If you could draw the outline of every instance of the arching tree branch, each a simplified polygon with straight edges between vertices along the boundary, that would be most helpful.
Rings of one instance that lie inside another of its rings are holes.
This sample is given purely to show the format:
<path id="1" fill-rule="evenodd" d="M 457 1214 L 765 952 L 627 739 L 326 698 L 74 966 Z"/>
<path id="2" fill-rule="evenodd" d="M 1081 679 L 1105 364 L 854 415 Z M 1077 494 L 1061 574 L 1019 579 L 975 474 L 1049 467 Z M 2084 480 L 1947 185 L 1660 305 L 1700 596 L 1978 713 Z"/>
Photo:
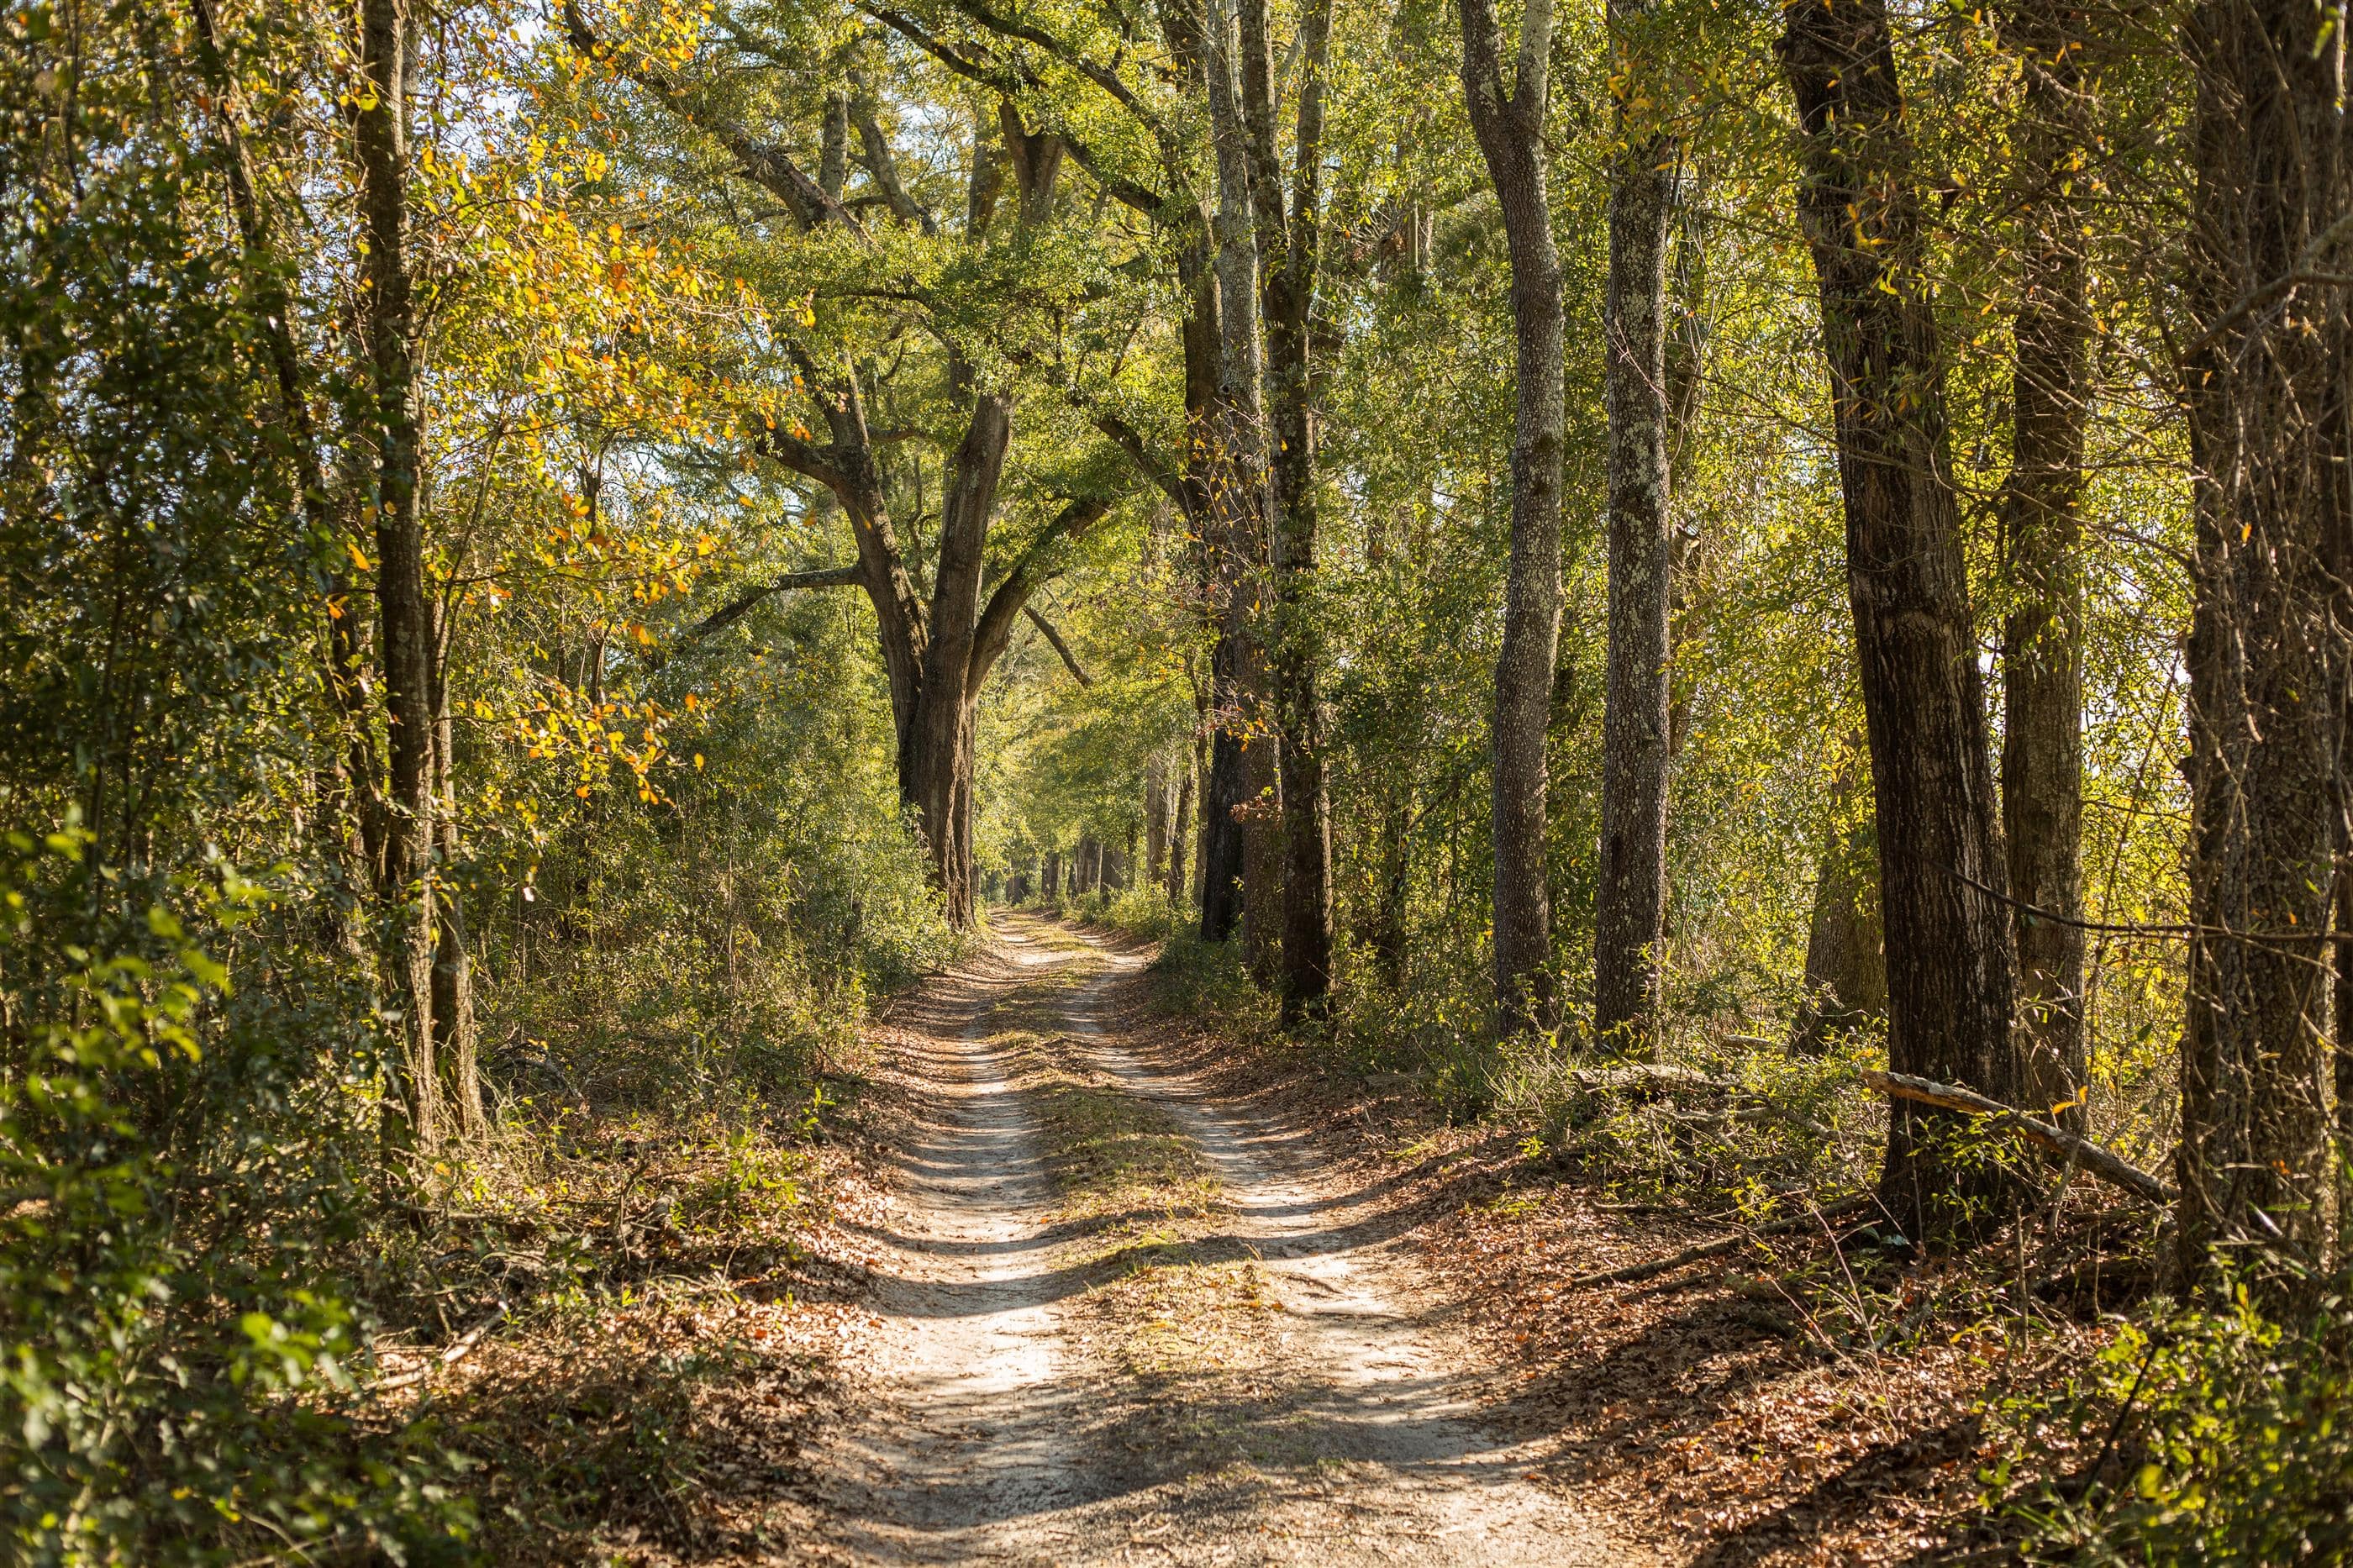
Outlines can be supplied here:
<path id="1" fill-rule="evenodd" d="M 861 585 L 864 577 L 857 565 L 797 572 L 745 593 L 696 624 L 687 635 L 699 639 L 726 628 L 767 597 L 794 589 Z"/>
<path id="2" fill-rule="evenodd" d="M 1113 503 L 1103 498 L 1082 498 L 1071 500 L 1023 552 L 994 590 L 976 625 L 966 679 L 967 693 L 976 695 L 1009 642 L 1016 621 L 1037 589 L 1051 575 L 1043 569 L 1046 553 L 1058 542 L 1077 539 L 1109 511 Z"/>
<path id="3" fill-rule="evenodd" d="M 1090 688 L 1093 683 L 1092 679 L 1082 668 L 1063 637 L 1052 625 L 1031 605 L 1025 604 L 1022 612 L 1042 635 L 1059 656 L 1069 672 L 1082 688 Z"/>

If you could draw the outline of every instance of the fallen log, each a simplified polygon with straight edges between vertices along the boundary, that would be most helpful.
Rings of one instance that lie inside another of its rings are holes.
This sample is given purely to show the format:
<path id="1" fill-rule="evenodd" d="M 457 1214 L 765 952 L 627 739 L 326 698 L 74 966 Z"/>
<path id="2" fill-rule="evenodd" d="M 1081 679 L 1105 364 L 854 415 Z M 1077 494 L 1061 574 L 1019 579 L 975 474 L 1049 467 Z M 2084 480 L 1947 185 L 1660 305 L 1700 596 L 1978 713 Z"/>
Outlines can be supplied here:
<path id="1" fill-rule="evenodd" d="M 2134 1165 L 2104 1146 L 1971 1090 L 1905 1074 L 1866 1069 L 1859 1076 L 1891 1096 L 1956 1111 L 1984 1116 L 2074 1166 L 2156 1206 L 2168 1206 L 2177 1202 L 2178 1194 L 2156 1176 Z"/>

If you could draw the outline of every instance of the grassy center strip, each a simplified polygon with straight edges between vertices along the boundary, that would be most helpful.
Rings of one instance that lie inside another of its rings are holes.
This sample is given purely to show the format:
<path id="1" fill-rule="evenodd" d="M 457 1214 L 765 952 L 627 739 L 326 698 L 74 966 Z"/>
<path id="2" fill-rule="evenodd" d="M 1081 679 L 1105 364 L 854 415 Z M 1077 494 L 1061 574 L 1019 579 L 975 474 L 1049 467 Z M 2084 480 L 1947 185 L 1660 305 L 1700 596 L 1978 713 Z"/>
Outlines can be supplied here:
<path id="1" fill-rule="evenodd" d="M 1083 1326 L 1077 1339 L 1102 1370 L 1147 1384 L 1233 1380 L 1246 1386 L 1262 1374 L 1272 1358 L 1276 1304 L 1257 1256 L 1232 1237 L 1232 1212 L 1224 1187 L 1198 1144 L 1166 1110 L 1094 1064 L 1083 1041 L 1060 1028 L 1060 1001 L 1084 976 L 1073 970 L 1022 986 L 998 1010 L 997 1037 L 1020 1088 L 1037 1109 L 1060 1227 L 1086 1238 L 1082 1260 L 1094 1279 L 1077 1304 Z"/>

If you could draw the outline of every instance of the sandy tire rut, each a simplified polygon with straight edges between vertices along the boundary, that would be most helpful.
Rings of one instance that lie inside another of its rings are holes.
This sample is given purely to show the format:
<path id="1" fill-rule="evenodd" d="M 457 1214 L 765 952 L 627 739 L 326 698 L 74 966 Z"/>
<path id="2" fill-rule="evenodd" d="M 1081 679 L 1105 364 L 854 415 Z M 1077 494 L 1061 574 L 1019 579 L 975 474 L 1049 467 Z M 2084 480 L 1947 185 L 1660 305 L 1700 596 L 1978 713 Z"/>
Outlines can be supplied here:
<path id="1" fill-rule="evenodd" d="M 1379 1195 L 1321 1178 L 1298 1149 L 1105 1033 L 1103 1014 L 1144 963 L 1025 916 L 999 916 L 997 942 L 976 963 L 927 992 L 902 1019 L 902 1068 L 916 1092 L 874 1304 L 884 1323 L 874 1342 L 883 1395 L 835 1454 L 834 1545 L 860 1562 L 1161 1563 L 1638 1563 L 1653 1560 L 1625 1533 L 1526 1479 L 1529 1455 L 1485 1429 L 1411 1262 L 1384 1249 Z M 1088 1352 L 1076 1304 L 1104 1272 L 1084 1233 L 1057 1220 L 1037 1110 L 999 1040 L 998 1004 L 1051 980 L 1055 1026 L 1094 1071 L 1159 1107 L 1192 1142 L 1225 1191 L 1223 1255 L 1256 1260 L 1279 1350 L 1279 1389 L 1243 1403 L 1164 1384 L 1138 1393 Z"/>

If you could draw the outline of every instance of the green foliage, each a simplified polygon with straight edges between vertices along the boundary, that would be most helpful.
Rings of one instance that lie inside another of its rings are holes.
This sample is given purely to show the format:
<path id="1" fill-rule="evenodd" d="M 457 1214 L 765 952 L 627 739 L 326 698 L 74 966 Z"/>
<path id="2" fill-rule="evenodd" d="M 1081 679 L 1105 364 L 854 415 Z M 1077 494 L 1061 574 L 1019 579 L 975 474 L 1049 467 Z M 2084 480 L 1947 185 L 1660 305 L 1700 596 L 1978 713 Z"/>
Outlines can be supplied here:
<path id="1" fill-rule="evenodd" d="M 342 1054 L 361 1042 L 314 1010 L 340 993 L 334 975 L 235 974 L 206 951 L 284 937 L 285 889 L 218 864 L 161 887 L 139 917 L 88 918 L 105 888 L 86 832 L 71 825 L 41 839 L 11 832 L 0 877 L 0 1003 L 12 1025 L 0 1089 L 0 1534 L 23 1562 L 154 1561 L 241 1556 L 269 1542 L 365 1542 L 405 1561 L 466 1539 L 473 1516 L 448 1488 L 458 1463 L 425 1428 L 366 1432 L 334 1409 L 365 1361 L 369 1322 L 334 1275 L 364 1230 L 374 1117 L 348 1092 L 366 1063 Z M 301 1014 L 330 1026 L 300 1047 Z"/>
<path id="2" fill-rule="evenodd" d="M 2343 1561 L 2353 1550 L 2353 1318 L 2337 1298 L 2299 1329 L 2263 1317 L 2242 1288 L 2220 1307 L 2153 1314 L 2149 1323 L 2123 1325 L 2095 1365 L 2064 1390 L 2010 1401 L 1998 1411 L 2017 1439 L 2010 1458 L 1988 1475 L 1989 1502 L 2004 1505 L 2029 1531 L 2032 1560 L 2158 1568 L 2223 1563 L 2286 1563 Z M 2072 1482 L 2014 1489 L 2012 1477 L 2038 1459 L 2043 1471 L 2073 1472 Z"/>
<path id="3" fill-rule="evenodd" d="M 608 1108 L 721 1105 L 749 1090 L 779 1099 L 823 1060 L 839 1061 L 870 1001 L 944 962 L 954 951 L 911 836 L 898 820 L 888 756 L 889 714 L 856 647 L 826 605 L 807 604 L 754 616 L 722 647 L 649 671 L 644 698 L 685 713 L 688 690 L 706 693 L 670 734 L 682 764 L 669 771 L 658 802 L 616 788 L 555 805 L 535 824 L 537 858 L 521 889 L 485 886 L 476 917 L 491 973 L 489 1011 L 518 1043 L 490 1065 L 518 1093 L 559 1101 L 566 1093 Z"/>

